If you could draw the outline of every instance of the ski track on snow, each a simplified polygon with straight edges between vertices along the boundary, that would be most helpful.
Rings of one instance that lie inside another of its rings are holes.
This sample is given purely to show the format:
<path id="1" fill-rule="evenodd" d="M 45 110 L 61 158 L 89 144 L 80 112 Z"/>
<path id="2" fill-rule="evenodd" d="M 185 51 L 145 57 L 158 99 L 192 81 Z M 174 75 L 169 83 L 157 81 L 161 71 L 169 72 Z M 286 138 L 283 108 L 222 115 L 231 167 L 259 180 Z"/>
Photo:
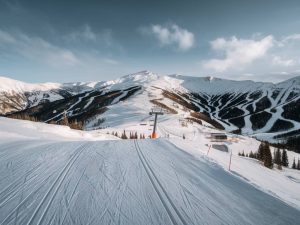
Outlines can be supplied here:
<path id="1" fill-rule="evenodd" d="M 300 218 L 300 212 L 277 199 L 256 189 L 252 186 L 231 175 L 215 164 L 204 159 L 198 159 L 171 144 L 164 140 L 141 140 L 135 141 L 129 141 L 75 142 L 28 141 L 7 142 L 0 143 L 0 224 L 6 225 L 15 224 L 121 224 L 252 224 L 297 224 Z"/>

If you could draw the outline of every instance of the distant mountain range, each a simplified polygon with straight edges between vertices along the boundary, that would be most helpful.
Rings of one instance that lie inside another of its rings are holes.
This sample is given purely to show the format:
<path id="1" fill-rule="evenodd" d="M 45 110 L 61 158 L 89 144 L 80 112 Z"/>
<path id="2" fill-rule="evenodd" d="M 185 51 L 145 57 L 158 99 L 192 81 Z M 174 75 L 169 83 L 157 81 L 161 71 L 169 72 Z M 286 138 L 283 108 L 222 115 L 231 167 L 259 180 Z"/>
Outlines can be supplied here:
<path id="1" fill-rule="evenodd" d="M 219 129 L 246 135 L 254 135 L 260 139 L 275 142 L 281 142 L 291 139 L 299 139 L 300 133 L 300 77 L 296 77 L 278 84 L 248 81 L 238 81 L 209 77 L 193 77 L 178 75 L 168 75 L 162 76 L 146 71 L 128 75 L 112 81 L 67 83 L 63 84 L 54 83 L 29 84 L 3 77 L 0 77 L 0 114 L 7 116 L 25 114 L 36 118 L 41 121 L 55 123 L 61 121 L 65 112 L 69 119 L 83 122 L 85 129 L 96 129 L 101 127 L 100 123 L 92 122 L 103 117 L 107 126 L 112 125 L 114 121 L 118 119 L 118 113 L 116 106 L 121 111 L 143 111 L 146 116 L 150 108 L 154 105 L 161 107 L 174 116 L 182 118 L 190 118 L 196 121 L 210 124 Z M 116 113 L 113 117 L 110 112 Z M 139 116 L 137 120 L 143 120 Z M 125 100 L 127 104 L 123 105 Z"/>

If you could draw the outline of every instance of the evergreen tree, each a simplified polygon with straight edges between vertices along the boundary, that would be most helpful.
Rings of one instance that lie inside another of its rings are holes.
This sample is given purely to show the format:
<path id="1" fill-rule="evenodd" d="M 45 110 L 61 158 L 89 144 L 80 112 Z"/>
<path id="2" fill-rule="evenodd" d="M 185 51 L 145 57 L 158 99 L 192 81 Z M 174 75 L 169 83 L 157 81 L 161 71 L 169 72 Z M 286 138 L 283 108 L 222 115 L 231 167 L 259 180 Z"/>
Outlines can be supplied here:
<path id="1" fill-rule="evenodd" d="M 272 168 L 273 166 L 272 155 L 270 149 L 269 144 L 265 143 L 264 145 L 263 152 L 264 153 L 263 158 L 264 166 L 268 168 Z"/>
<path id="2" fill-rule="evenodd" d="M 280 149 L 278 149 L 278 164 L 282 165 L 282 154 Z"/>
<path id="3" fill-rule="evenodd" d="M 278 149 L 278 151 L 277 156 L 278 154 L 277 158 L 278 156 L 277 168 L 280 170 L 282 170 L 282 155 L 280 149 Z"/>
<path id="4" fill-rule="evenodd" d="M 124 130 L 122 135 L 121 136 L 122 139 L 128 139 L 127 135 L 126 134 L 125 130 Z"/>
<path id="5" fill-rule="evenodd" d="M 249 157 L 252 158 L 254 158 L 254 155 L 252 151 L 250 151 Z"/>
<path id="6" fill-rule="evenodd" d="M 275 151 L 274 149 L 274 163 L 277 164 L 277 168 L 280 170 L 282 170 L 282 160 L 281 151 L 280 149 L 276 149 Z"/>
<path id="7" fill-rule="evenodd" d="M 300 159 L 298 159 L 297 170 L 300 170 Z"/>
<path id="8" fill-rule="evenodd" d="M 238 156 L 241 156 L 241 154 L 242 153 L 238 152 Z"/>
<path id="9" fill-rule="evenodd" d="M 245 157 L 245 156 L 244 149 L 241 155 L 241 156 Z"/>
<path id="10" fill-rule="evenodd" d="M 245 157 L 249 157 L 248 153 L 247 155 L 246 153 Z"/>
<path id="11" fill-rule="evenodd" d="M 292 169 L 296 169 L 296 167 L 295 158 L 294 158 L 292 166 Z"/>
<path id="12" fill-rule="evenodd" d="M 265 160 L 264 159 L 264 147 L 265 143 L 264 142 L 260 142 L 262 143 L 259 145 L 259 148 L 257 154 L 257 159 L 261 161 Z"/>
<path id="13" fill-rule="evenodd" d="M 284 167 L 288 167 L 289 164 L 287 152 L 284 148 L 283 150 L 282 155 L 282 164 Z"/>
<path id="14" fill-rule="evenodd" d="M 276 149 L 275 151 L 274 149 L 274 163 L 278 165 L 281 165 L 282 163 L 282 158 L 280 149 Z"/>

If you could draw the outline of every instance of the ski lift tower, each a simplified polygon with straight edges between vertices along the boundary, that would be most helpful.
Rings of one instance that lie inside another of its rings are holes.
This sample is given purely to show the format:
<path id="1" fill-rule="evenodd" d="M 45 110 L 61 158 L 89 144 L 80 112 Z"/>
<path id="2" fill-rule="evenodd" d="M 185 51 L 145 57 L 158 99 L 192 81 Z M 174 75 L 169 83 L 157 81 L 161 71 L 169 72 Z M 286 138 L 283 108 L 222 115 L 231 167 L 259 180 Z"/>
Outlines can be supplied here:
<path id="1" fill-rule="evenodd" d="M 157 117 L 158 115 L 162 115 L 164 114 L 161 108 L 152 108 L 150 113 L 149 114 L 149 115 L 153 115 L 155 116 L 154 123 L 153 131 L 151 137 L 151 138 L 155 139 L 153 138 L 157 138 L 156 130 L 157 124 Z"/>

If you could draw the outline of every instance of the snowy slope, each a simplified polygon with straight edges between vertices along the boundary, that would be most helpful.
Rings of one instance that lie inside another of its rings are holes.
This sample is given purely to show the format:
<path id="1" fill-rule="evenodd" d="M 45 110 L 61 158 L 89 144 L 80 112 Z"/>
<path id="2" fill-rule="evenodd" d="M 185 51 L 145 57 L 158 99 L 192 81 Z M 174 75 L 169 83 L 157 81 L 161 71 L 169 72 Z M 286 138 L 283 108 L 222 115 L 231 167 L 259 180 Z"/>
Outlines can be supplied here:
<path id="1" fill-rule="evenodd" d="M 118 139 L 111 135 L 107 135 L 98 131 L 83 131 L 70 129 L 69 127 L 65 126 L 49 124 L 27 121 L 10 119 L 2 117 L 0 117 L 0 142 L 8 141 L 13 142 L 17 140 L 40 140 L 63 141 L 83 141 L 87 140 L 91 141 L 104 140 L 113 140 Z"/>
<path id="2" fill-rule="evenodd" d="M 194 154 L 189 150 L 178 148 L 165 139 L 152 140 L 102 141 L 83 141 L 78 137 L 77 141 L 61 141 L 60 138 L 50 140 L 45 136 L 35 139 L 20 137 L 7 138 L 0 135 L 0 190 L 0 224 L 155 224 L 297 224 L 300 218 L 300 211 L 265 193 L 239 178 L 228 173 L 215 163 Z M 35 136 L 41 128 L 54 126 L 1 118 L 0 132 L 6 133 L 4 128 L 7 124 L 11 124 L 10 132 L 30 133 Z M 50 128 L 46 131 L 50 134 L 56 132 Z M 167 127 L 167 123 L 161 125 Z M 38 129 L 34 130 L 35 125 Z"/>
<path id="3" fill-rule="evenodd" d="M 79 93 L 91 90 L 93 89 L 85 84 L 87 83 L 68 83 L 64 84 L 54 83 L 50 83 L 32 84 L 19 81 L 4 77 L 0 77 L 0 114 L 6 114 L 12 112 L 18 111 L 35 106 L 42 103 L 47 102 L 51 102 L 63 99 Z"/>
<path id="4" fill-rule="evenodd" d="M 0 114 L 8 113 L 14 111 L 18 111 L 23 109 L 27 107 L 33 106 L 39 104 L 43 100 L 48 99 L 46 100 L 53 101 L 58 100 L 62 98 L 59 94 L 53 91 L 60 88 L 60 84 L 55 83 L 33 84 L 26 83 L 4 77 L 0 77 Z"/>
<path id="5" fill-rule="evenodd" d="M 48 91 L 52 89 L 56 89 L 60 88 L 61 84 L 55 83 L 51 83 L 33 84 L 25 83 L 23 82 L 0 76 L 0 88 L 1 92 L 20 92 L 18 93 L 37 91 Z"/>
<path id="6" fill-rule="evenodd" d="M 296 78 L 277 84 L 248 81 L 233 81 L 209 77 L 203 78 L 189 77 L 177 75 L 163 76 L 158 76 L 147 71 L 142 73 L 127 76 L 112 83 L 111 88 L 116 88 L 127 87 L 131 85 L 141 85 L 144 91 L 138 96 L 129 99 L 127 103 L 112 107 L 111 109 L 118 108 L 118 112 L 135 110 L 138 106 L 146 115 L 153 105 L 148 102 L 155 99 L 173 109 L 179 111 L 178 106 L 189 112 L 196 111 L 203 112 L 222 126 L 228 131 L 237 131 L 243 134 L 250 135 L 254 135 L 261 139 L 276 142 L 283 140 L 294 135 L 299 135 L 300 125 L 300 119 L 298 111 L 300 110 L 300 86 Z M 115 124 L 114 119 L 120 121 L 123 117 L 111 119 L 109 111 L 99 117 L 105 117 L 109 125 Z M 165 92 L 177 95 L 177 99 L 173 99 L 163 93 Z M 185 113 L 185 117 L 190 116 L 189 113 Z"/>

